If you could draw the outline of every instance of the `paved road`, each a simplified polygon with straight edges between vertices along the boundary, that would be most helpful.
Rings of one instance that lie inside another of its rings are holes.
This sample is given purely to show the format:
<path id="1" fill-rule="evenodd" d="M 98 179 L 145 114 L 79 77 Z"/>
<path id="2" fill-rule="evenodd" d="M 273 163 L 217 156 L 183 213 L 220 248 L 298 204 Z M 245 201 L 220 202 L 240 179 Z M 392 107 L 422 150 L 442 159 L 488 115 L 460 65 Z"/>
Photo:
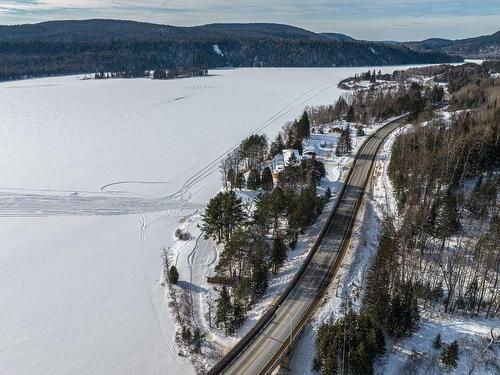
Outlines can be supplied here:
<path id="1" fill-rule="evenodd" d="M 343 244 L 348 237 L 367 182 L 370 176 L 372 164 L 379 147 L 383 141 L 400 123 L 391 121 L 368 139 L 358 154 L 341 196 L 335 209 L 328 222 L 326 232 L 322 237 L 310 262 L 298 281 L 270 318 L 262 317 L 265 321 L 258 330 L 249 332 L 248 337 L 243 338 L 240 344 L 210 371 L 210 374 L 265 374 L 275 367 L 280 356 L 287 349 L 291 339 L 299 332 L 313 308 L 320 298 L 332 275 L 331 271 L 337 259 Z"/>

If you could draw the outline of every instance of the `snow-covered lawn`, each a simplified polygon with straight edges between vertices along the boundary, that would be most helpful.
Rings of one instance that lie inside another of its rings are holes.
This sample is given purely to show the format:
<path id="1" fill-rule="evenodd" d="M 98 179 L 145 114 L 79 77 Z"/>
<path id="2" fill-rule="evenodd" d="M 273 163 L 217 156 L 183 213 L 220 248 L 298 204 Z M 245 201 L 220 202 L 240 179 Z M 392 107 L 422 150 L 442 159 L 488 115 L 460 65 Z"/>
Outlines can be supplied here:
<path id="1" fill-rule="evenodd" d="M 138 374 L 193 373 L 188 360 L 178 356 L 174 341 L 174 325 L 167 309 L 164 290 L 160 283 L 161 269 L 160 248 L 173 245 L 173 233 L 180 219 L 202 207 L 221 186 L 216 160 L 253 131 L 262 130 L 273 136 L 285 122 L 298 116 L 306 105 L 334 103 L 340 93 L 336 82 L 368 68 L 333 69 L 244 69 L 211 71 L 212 76 L 164 81 L 138 79 L 124 80 L 82 81 L 75 76 L 0 83 L 0 148 L 2 152 L 0 159 L 0 286 L 0 373 L 7 375 L 42 374 Z M 187 263 L 192 250 L 187 246 L 178 252 L 179 262 Z M 382 67 L 384 73 L 402 67 Z M 180 280 L 190 277 L 182 268 Z"/>

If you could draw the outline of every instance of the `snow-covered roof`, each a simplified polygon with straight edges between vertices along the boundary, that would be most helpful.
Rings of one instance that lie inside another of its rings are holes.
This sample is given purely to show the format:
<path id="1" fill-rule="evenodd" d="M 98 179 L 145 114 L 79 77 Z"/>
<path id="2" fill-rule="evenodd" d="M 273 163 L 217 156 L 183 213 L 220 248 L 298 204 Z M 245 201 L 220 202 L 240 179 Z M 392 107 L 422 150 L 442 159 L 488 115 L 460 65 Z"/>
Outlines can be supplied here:
<path id="1" fill-rule="evenodd" d="M 284 159 L 283 154 L 280 153 L 280 154 L 275 155 L 273 159 L 273 163 L 276 164 L 284 164 Z"/>
<path id="2" fill-rule="evenodd" d="M 309 154 L 309 155 L 313 154 L 317 154 L 316 148 L 312 143 L 304 148 L 303 153 L 304 155 Z"/>

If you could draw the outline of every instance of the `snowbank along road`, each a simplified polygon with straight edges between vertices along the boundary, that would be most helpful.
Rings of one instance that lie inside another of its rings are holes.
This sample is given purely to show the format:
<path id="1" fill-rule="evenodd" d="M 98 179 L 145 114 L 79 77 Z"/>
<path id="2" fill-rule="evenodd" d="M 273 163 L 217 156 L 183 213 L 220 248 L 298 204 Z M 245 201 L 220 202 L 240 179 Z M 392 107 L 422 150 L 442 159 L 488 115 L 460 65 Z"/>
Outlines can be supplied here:
<path id="1" fill-rule="evenodd" d="M 278 364 L 279 360 L 293 342 L 317 304 L 335 271 L 335 267 L 341 259 L 344 246 L 349 238 L 355 216 L 362 200 L 366 185 L 370 177 L 376 154 L 386 137 L 399 126 L 401 117 L 388 123 L 369 138 L 358 152 L 341 192 L 337 203 L 327 221 L 324 228 L 303 267 L 289 287 L 280 297 L 276 303 L 261 319 L 256 325 L 220 362 L 211 369 L 209 374 L 263 374 L 270 373 Z"/>

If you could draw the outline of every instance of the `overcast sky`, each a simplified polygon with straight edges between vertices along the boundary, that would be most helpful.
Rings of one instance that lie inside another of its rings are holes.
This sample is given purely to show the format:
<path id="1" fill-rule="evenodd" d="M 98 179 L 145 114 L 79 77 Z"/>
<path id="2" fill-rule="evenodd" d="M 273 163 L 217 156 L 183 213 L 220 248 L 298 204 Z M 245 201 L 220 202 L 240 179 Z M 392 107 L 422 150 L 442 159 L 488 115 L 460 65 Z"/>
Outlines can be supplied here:
<path id="1" fill-rule="evenodd" d="M 0 24 L 34 23 L 48 20 L 65 19 L 105 18 L 124 19 L 185 26 L 219 22 L 269 22 L 290 24 L 318 32 L 341 32 L 360 39 L 379 40 L 416 40 L 431 37 L 439 37 L 455 39 L 493 33 L 500 30 L 500 0 L 310 0 L 117 0 L 0 0 Z"/>

